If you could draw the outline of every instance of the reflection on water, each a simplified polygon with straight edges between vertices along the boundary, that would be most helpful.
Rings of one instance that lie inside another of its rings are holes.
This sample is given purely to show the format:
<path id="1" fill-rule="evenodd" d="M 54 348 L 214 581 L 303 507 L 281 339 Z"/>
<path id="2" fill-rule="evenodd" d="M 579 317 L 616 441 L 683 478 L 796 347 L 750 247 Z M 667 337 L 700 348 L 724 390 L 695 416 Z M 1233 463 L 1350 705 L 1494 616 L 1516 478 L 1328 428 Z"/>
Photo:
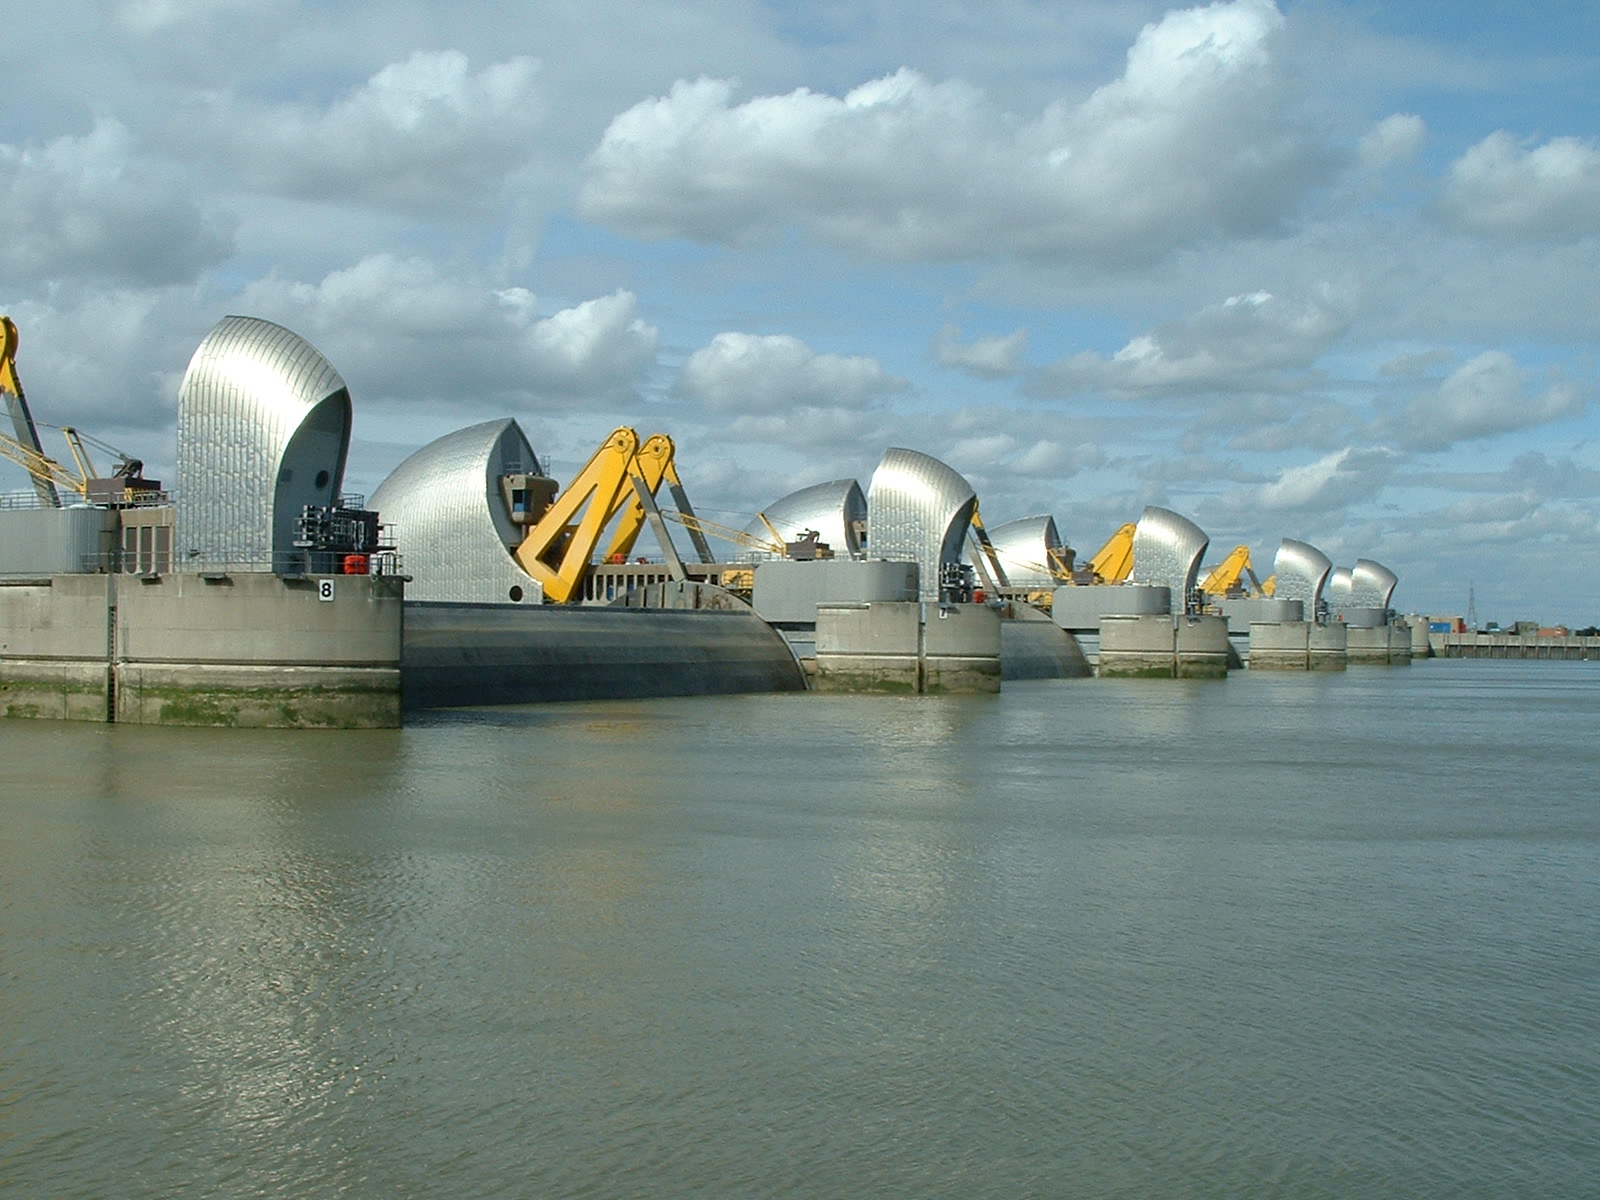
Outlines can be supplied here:
<path id="1" fill-rule="evenodd" d="M 510 709 L 442 716 L 395 733 L 251 733 L 0 723 L 0 1136 L 0 1194 L 64 1196 L 1055 1195 L 1592 1195 L 1600 1108 L 1600 818 L 1595 802 L 1600 674 L 1588 663 L 1438 663 L 1333 676 L 1237 676 L 1223 685 L 1109 681 L 1010 685 L 1000 698 L 751 697 Z"/>

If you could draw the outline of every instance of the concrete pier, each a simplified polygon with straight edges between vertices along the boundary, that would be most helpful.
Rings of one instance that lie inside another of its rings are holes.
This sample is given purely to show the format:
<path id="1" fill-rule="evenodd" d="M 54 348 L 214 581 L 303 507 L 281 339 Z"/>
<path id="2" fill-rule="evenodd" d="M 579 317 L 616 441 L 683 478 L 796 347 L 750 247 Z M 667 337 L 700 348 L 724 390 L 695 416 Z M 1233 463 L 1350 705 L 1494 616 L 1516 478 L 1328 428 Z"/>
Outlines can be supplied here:
<path id="1" fill-rule="evenodd" d="M 1102 618 L 1099 654 L 1099 674 L 1108 677 L 1191 678 L 1223 678 L 1227 675 L 1230 653 L 1225 619 L 1218 616 L 1112 616 Z"/>
<path id="2" fill-rule="evenodd" d="M 1249 669 L 1254 670 L 1290 670 L 1303 671 L 1309 669 L 1309 623 L 1302 621 L 1283 621 L 1279 622 L 1252 622 L 1249 627 Z"/>
<path id="3" fill-rule="evenodd" d="M 1347 635 L 1347 658 L 1349 663 L 1357 665 L 1388 665 L 1390 661 L 1390 627 L 1386 625 L 1373 626 L 1363 625 L 1346 625 Z M 1406 661 L 1409 662 L 1409 634 L 1406 646 Z"/>
<path id="4" fill-rule="evenodd" d="M 1308 642 L 1308 666 L 1309 670 L 1334 671 L 1346 670 L 1348 663 L 1348 644 L 1346 627 L 1338 623 L 1308 624 L 1307 632 Z"/>
<path id="5" fill-rule="evenodd" d="M 209 575 L 57 575 L 44 580 L 0 586 L 0 715 L 163 724 L 357 728 L 398 726 L 400 719 L 401 582 L 396 578 L 360 576 L 291 580 L 263 572 Z"/>
<path id="6" fill-rule="evenodd" d="M 861 603 L 826 603 L 817 605 L 815 689 L 821 691 L 916 693 L 997 692 L 1001 684 L 1001 623 L 998 613 L 987 605 L 888 601 Z"/>

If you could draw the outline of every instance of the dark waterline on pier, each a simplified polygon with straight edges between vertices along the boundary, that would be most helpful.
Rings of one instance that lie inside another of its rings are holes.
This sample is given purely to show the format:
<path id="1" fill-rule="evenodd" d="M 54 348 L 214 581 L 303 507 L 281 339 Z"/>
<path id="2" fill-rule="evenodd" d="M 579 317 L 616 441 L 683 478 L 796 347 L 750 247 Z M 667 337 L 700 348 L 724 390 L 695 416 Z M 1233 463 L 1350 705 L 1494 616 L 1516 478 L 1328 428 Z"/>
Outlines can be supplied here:
<path id="1" fill-rule="evenodd" d="M 0 721 L 0 1196 L 1217 1196 L 1576 1196 L 1600 1194 L 1600 663 L 1447 662 L 1333 675 L 1238 675 L 1222 683 L 1087 681 L 1008 685 L 1002 696 L 940 699 L 786 696 L 585 704 L 450 715 L 399 732 L 248 732 Z"/>

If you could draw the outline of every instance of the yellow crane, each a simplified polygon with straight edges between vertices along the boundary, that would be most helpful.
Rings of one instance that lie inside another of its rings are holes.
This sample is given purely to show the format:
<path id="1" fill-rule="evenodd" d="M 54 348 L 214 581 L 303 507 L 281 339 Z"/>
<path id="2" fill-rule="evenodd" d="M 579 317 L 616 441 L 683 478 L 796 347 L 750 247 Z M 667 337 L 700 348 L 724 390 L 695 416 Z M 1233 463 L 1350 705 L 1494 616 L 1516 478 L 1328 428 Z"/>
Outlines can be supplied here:
<path id="1" fill-rule="evenodd" d="M 723 541 L 746 548 L 783 557 L 787 552 L 786 544 L 762 513 L 756 515 L 771 533 L 770 539 L 764 539 L 735 528 L 717 523 L 690 513 L 662 510 L 662 516 L 684 526 L 692 534 L 709 535 Z"/>
<path id="2" fill-rule="evenodd" d="M 0 386 L 15 432 L 15 438 L 0 434 L 0 455 L 22 466 L 28 473 L 41 503 L 47 507 L 60 507 L 61 502 L 57 487 L 64 487 L 82 496 L 85 490 L 81 478 L 77 481 L 55 460 L 44 454 L 15 363 L 20 334 L 10 316 L 0 316 Z"/>
<path id="3" fill-rule="evenodd" d="M 1199 585 L 1199 591 L 1212 598 L 1235 597 L 1246 594 L 1240 581 L 1247 577 L 1252 588 L 1248 594 L 1255 595 L 1269 594 L 1255 574 L 1251 563 L 1249 547 L 1244 544 L 1234 548 L 1217 567 L 1213 569 Z"/>
<path id="4" fill-rule="evenodd" d="M 1087 562 L 1095 584 L 1121 584 L 1130 577 L 1133 567 L 1133 547 L 1136 524 L 1130 522 L 1122 525 Z"/>

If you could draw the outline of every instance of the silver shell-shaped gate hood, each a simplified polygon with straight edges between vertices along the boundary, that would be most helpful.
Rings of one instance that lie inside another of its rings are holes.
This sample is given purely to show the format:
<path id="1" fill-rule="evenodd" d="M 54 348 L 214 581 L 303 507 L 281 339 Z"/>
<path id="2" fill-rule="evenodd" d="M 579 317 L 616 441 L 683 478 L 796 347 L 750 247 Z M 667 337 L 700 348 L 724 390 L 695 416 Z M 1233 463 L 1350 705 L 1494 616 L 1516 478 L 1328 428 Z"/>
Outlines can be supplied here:
<path id="1" fill-rule="evenodd" d="M 1064 555 L 1064 547 L 1052 515 L 1037 515 L 1017 519 L 986 530 L 1011 586 L 1027 588 L 1046 588 L 1056 586 L 1060 581 L 1051 570 L 1051 554 Z"/>
<path id="2" fill-rule="evenodd" d="M 216 325 L 195 351 L 179 389 L 177 443 L 176 550 L 180 566 L 225 565 L 242 568 L 285 570 L 295 559 L 296 521 L 305 505 L 335 505 L 339 497 L 350 437 L 351 401 L 343 379 L 315 347 L 288 329 L 258 318 L 228 316 Z"/>
<path id="3" fill-rule="evenodd" d="M 871 559 L 918 562 L 921 596 L 925 599 L 938 599 L 941 565 L 963 562 L 965 542 L 977 501 L 972 485 L 953 468 L 925 454 L 904 448 L 890 448 L 884 453 L 872 477 L 867 498 L 869 526 L 867 553 Z"/>
<path id="4" fill-rule="evenodd" d="M 762 510 L 762 514 L 787 542 L 797 540 L 806 530 L 816 530 L 821 541 L 831 547 L 837 558 L 859 558 L 863 553 L 856 527 L 867 518 L 867 502 L 859 483 L 853 479 L 841 479 L 814 485 L 786 495 Z M 744 533 L 769 541 L 772 535 L 759 516 L 746 526 Z"/>
<path id="5" fill-rule="evenodd" d="M 1383 609 L 1389 609 L 1393 593 L 1399 579 L 1390 569 L 1372 560 L 1358 559 L 1351 573 L 1350 606 Z"/>
<path id="6" fill-rule="evenodd" d="M 1133 542 L 1133 563 L 1131 583 L 1170 587 L 1174 612 L 1184 611 L 1197 585 L 1201 561 L 1209 545 L 1209 536 L 1189 519 L 1164 508 L 1149 506 L 1144 509 L 1136 526 Z"/>
<path id="7" fill-rule="evenodd" d="M 407 587 L 408 600 L 514 604 L 513 590 L 525 602 L 541 598 L 541 587 L 516 564 L 511 552 L 523 535 L 510 519 L 500 493 L 499 476 L 514 473 L 542 474 L 534 452 L 516 420 L 500 419 L 461 429 L 431 442 L 408 457 L 381 484 L 370 500 L 392 538 L 412 581 Z"/>
<path id="8" fill-rule="evenodd" d="M 1330 608 L 1341 608 L 1351 606 L 1352 574 L 1351 568 L 1335 567 L 1330 572 L 1324 590 L 1324 597 Z"/>
<path id="9" fill-rule="evenodd" d="M 1301 600 L 1307 621 L 1315 619 L 1332 566 L 1331 560 L 1313 545 L 1293 539 L 1283 539 L 1275 556 L 1274 571 L 1276 578 L 1274 599 Z"/>

